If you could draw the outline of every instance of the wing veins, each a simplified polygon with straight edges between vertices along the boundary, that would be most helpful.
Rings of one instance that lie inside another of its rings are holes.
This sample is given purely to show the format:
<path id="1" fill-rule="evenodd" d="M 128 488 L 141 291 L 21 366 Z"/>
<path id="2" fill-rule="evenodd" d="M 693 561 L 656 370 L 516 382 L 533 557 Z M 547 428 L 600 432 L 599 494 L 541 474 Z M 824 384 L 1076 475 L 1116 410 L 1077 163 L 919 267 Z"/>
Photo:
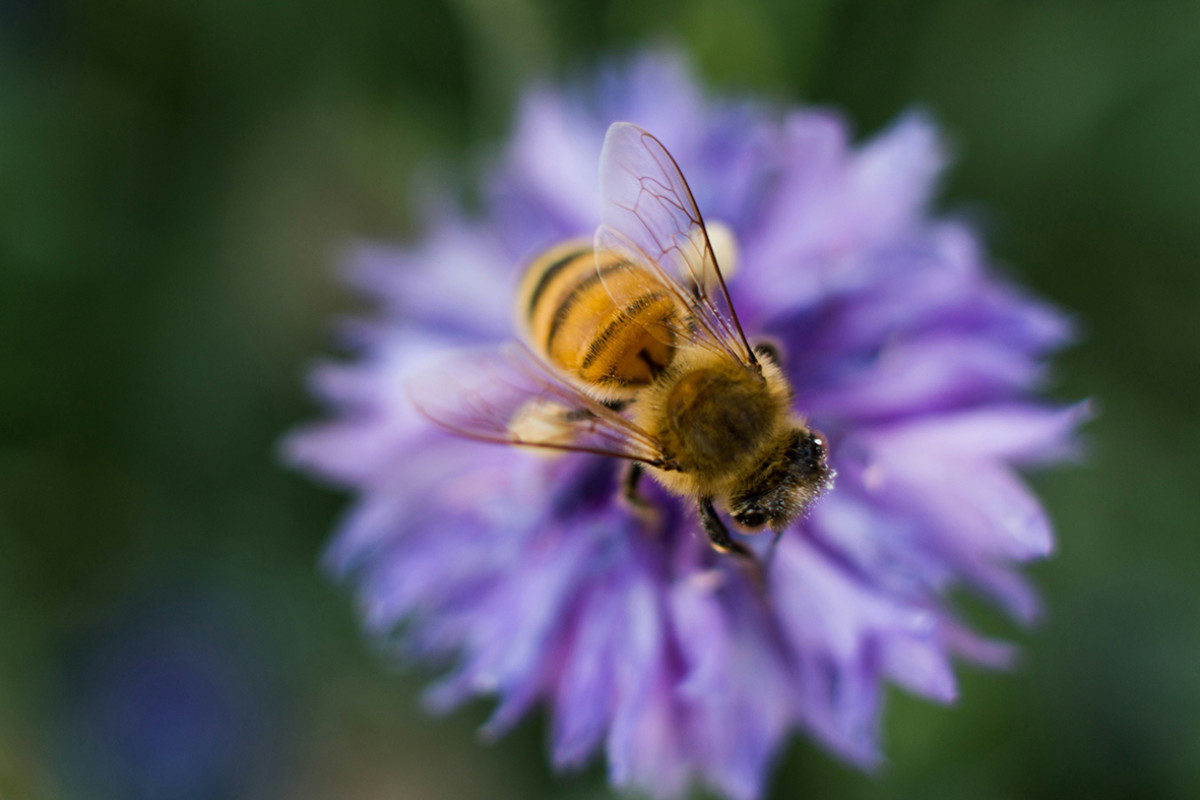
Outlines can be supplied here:
<path id="1" fill-rule="evenodd" d="M 757 360 L 742 328 L 711 246 L 703 220 L 687 182 L 673 156 L 653 135 L 629 123 L 614 123 L 606 137 L 601 166 L 601 179 L 606 201 L 617 217 L 606 216 L 607 224 L 637 244 L 652 264 L 668 260 L 680 277 L 675 277 L 664 268 L 659 268 L 659 275 L 678 284 L 681 279 L 690 284 L 686 291 L 676 295 L 702 335 L 718 343 L 713 352 L 721 352 L 749 366 L 756 366 Z M 709 284 L 719 287 L 724 307 L 715 302 Z"/>

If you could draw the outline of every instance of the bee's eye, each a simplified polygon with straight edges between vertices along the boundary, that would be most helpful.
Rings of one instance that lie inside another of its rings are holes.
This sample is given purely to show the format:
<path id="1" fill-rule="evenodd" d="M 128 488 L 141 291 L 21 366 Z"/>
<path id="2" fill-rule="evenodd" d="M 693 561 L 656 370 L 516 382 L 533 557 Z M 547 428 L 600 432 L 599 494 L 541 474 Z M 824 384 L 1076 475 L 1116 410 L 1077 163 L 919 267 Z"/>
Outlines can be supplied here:
<path id="1" fill-rule="evenodd" d="M 766 520 L 765 516 L 761 511 L 755 510 L 751 510 L 735 517 L 736 521 L 741 525 L 748 528 L 755 528 L 760 527 L 765 524 Z"/>
<path id="2" fill-rule="evenodd" d="M 807 436 L 799 439 L 792 451 L 792 456 L 795 462 L 814 467 L 825 458 L 824 440 L 817 436 Z"/>

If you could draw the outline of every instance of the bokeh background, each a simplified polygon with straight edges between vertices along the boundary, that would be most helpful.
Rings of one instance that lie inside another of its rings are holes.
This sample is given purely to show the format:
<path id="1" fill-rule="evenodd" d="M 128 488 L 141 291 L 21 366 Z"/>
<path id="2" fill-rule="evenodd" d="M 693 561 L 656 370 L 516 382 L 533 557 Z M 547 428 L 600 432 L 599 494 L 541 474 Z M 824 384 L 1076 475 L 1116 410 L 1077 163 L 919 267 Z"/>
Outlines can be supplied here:
<path id="1" fill-rule="evenodd" d="M 319 413 L 301 386 L 306 363 L 331 351 L 330 318 L 364 308 L 334 277 L 339 249 L 352 239 L 418 236 L 412 189 L 432 171 L 465 189 L 505 134 L 519 89 L 534 77 L 572 75 L 598 60 L 666 39 L 689 52 L 711 86 L 843 108 L 865 137 L 914 103 L 932 110 L 958 151 L 941 205 L 974 212 L 999 259 L 1025 283 L 1078 315 L 1082 341 L 1057 363 L 1056 398 L 1098 398 L 1087 463 L 1034 477 L 1059 526 L 1060 554 L 1033 570 L 1050 614 L 1028 633 L 980 610 L 980 625 L 1023 644 L 1024 663 L 1010 676 L 964 670 L 961 702 L 946 709 L 891 692 L 886 723 L 889 766 L 866 777 L 796 738 L 776 775 L 773 798 L 899 798 L 1200 797 L 1200 2 L 897 0 L 893 2 L 445 0 L 441 2 L 276 0 L 1 0 L 0 5 L 0 798 L 7 800 L 606 798 L 602 767 L 559 779 L 545 768 L 543 722 L 535 717 L 498 744 L 477 738 L 486 703 L 432 721 L 418 707 L 422 672 L 383 662 L 359 636 L 351 603 L 316 567 L 324 542 L 346 500 L 280 468 L 274 450 L 283 431 Z"/>

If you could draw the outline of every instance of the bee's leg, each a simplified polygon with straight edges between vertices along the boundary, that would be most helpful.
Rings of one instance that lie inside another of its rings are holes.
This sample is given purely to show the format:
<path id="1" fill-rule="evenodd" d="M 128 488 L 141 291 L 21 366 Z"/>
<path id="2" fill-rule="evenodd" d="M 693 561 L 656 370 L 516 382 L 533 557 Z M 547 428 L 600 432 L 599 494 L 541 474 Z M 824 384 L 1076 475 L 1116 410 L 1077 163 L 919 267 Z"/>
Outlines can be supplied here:
<path id="1" fill-rule="evenodd" d="M 727 528 L 714 509 L 711 498 L 701 498 L 699 504 L 701 521 L 713 547 L 722 553 L 733 554 L 745 559 L 756 560 L 752 552 L 742 544 L 733 540 Z"/>
<path id="2" fill-rule="evenodd" d="M 621 497 L 637 517 L 641 518 L 648 530 L 658 531 L 661 521 L 660 509 L 638 492 L 638 487 L 644 471 L 643 464 L 631 461 L 623 476 L 621 487 Z"/>
<path id="3" fill-rule="evenodd" d="M 755 586 L 762 592 L 765 584 L 762 567 L 757 558 L 749 548 L 733 540 L 727 528 L 714 509 L 711 498 L 701 498 L 699 502 L 700 517 L 705 531 L 713 547 L 720 552 L 734 556 L 746 567 Z"/>
<path id="4" fill-rule="evenodd" d="M 782 356 L 778 347 L 774 342 L 767 340 L 763 340 L 755 343 L 753 349 L 756 354 L 765 358 L 777 365 L 782 366 Z"/>
<path id="5" fill-rule="evenodd" d="M 639 462 L 630 462 L 625 472 L 622 483 L 622 495 L 629 504 L 637 508 L 644 508 L 649 507 L 649 503 L 638 494 L 638 485 L 644 471 L 643 465 Z"/>
<path id="6" fill-rule="evenodd" d="M 566 422 L 577 422 L 590 419 L 595 419 L 596 415 L 592 412 L 585 408 L 569 409 L 564 416 Z M 627 406 L 628 402 L 623 400 L 616 401 L 607 401 L 602 404 L 611 410 L 619 412 Z"/>

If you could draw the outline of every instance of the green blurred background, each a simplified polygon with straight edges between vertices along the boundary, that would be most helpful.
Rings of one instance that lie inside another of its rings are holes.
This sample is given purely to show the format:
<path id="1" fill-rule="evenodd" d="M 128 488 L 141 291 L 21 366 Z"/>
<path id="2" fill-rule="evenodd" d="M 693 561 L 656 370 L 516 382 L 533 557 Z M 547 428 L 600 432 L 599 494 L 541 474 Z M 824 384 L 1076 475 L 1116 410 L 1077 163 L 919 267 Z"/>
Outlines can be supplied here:
<path id="1" fill-rule="evenodd" d="M 506 133 L 519 89 L 533 77 L 574 73 L 602 57 L 668 38 L 688 50 L 713 86 L 842 107 L 867 136 L 912 104 L 928 106 L 946 127 L 958 153 L 943 205 L 972 208 L 985 224 L 993 253 L 1026 283 L 1079 316 L 1083 341 L 1058 362 L 1057 398 L 1098 397 L 1089 463 L 1034 478 L 1059 527 L 1060 554 L 1033 570 L 1050 615 L 1028 634 L 986 613 L 981 624 L 1024 645 L 1024 664 L 1011 676 L 964 670 L 958 707 L 940 708 L 891 692 L 886 716 L 888 767 L 865 777 L 796 738 L 776 775 L 772 797 L 874 798 L 1200 797 L 1200 382 L 1200 2 L 807 2 L 448 0 L 444 2 L 159 0 L 0 0 L 0 798 L 295 798 L 605 798 L 602 768 L 558 779 L 545 768 L 543 720 L 534 718 L 496 745 L 475 736 L 486 702 L 437 721 L 422 716 L 417 695 L 426 674 L 385 665 L 360 638 L 350 601 L 315 566 L 345 499 L 280 469 L 274 451 L 282 431 L 319 413 L 301 386 L 305 365 L 330 349 L 330 317 L 364 307 L 333 276 L 339 248 L 353 237 L 415 237 L 411 182 L 433 163 L 466 186 Z"/>

